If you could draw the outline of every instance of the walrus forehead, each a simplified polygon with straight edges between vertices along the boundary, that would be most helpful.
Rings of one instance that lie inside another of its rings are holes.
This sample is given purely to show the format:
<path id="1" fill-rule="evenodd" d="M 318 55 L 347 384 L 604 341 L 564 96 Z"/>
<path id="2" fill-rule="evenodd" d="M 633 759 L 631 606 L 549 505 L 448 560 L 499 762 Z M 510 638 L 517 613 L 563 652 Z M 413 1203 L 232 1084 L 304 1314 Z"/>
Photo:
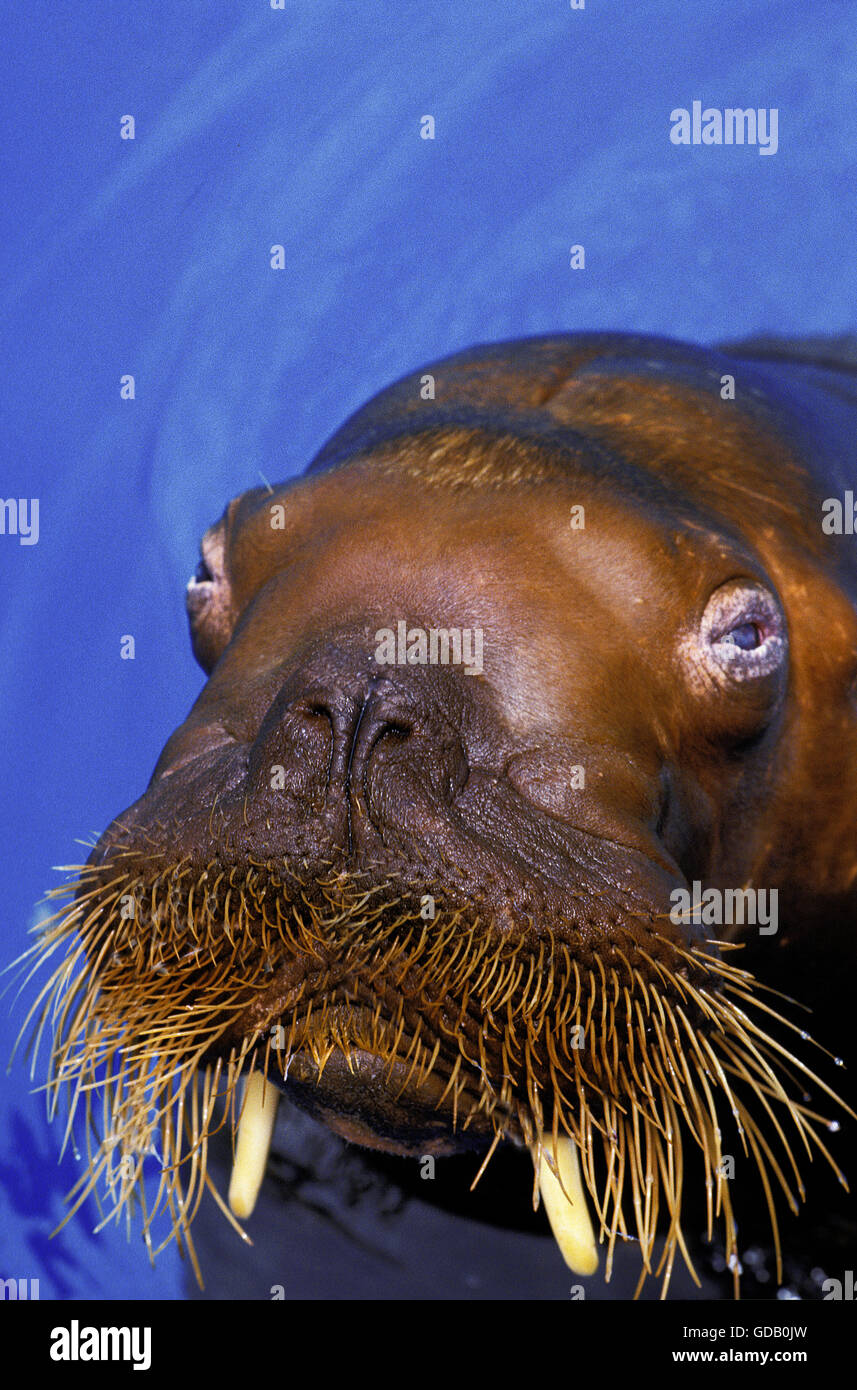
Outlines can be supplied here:
<path id="1" fill-rule="evenodd" d="M 625 534 L 627 544 L 644 551 L 652 543 L 666 549 L 674 531 L 716 532 L 751 557 L 753 548 L 732 514 L 719 506 L 723 495 L 708 477 L 712 440 L 700 432 L 700 418 L 677 422 L 661 399 L 656 415 L 660 437 L 647 441 L 647 421 L 624 436 L 620 424 L 610 440 L 603 431 L 604 417 L 594 415 L 584 434 L 549 417 L 526 433 L 506 433 L 503 422 L 466 428 L 452 424 L 387 440 L 339 461 L 333 470 L 307 474 L 268 491 L 256 487 L 233 500 L 209 535 L 222 549 L 235 594 L 244 599 L 294 550 L 311 541 L 322 544 L 342 527 L 402 538 L 412 560 L 458 535 L 477 545 L 481 530 L 483 538 L 527 539 L 532 554 L 534 536 L 551 547 L 572 535 L 578 549 L 586 549 L 586 525 L 573 525 L 572 507 L 594 507 L 595 530 L 608 542 L 612 530 Z M 667 438 L 666 412 L 671 443 L 682 438 L 686 476 L 667 476 L 659 457 Z M 726 441 L 718 434 L 718 458 L 730 450 L 749 453 L 750 429 L 737 429 L 731 417 Z M 590 382 L 569 387 L 568 400 L 573 403 L 579 390 L 585 411 Z M 752 441 L 756 453 L 765 455 L 760 472 L 768 479 L 771 453 L 760 449 L 758 434 Z M 564 399 L 555 408 L 562 415 Z"/>
<path id="2" fill-rule="evenodd" d="M 590 648 L 598 626 L 620 638 L 611 647 L 620 654 L 622 638 L 649 636 L 657 654 L 668 631 L 697 620 L 712 589 L 738 573 L 769 582 L 757 552 L 735 524 L 616 458 L 611 469 L 589 455 L 571 474 L 491 492 L 436 489 L 408 475 L 401 459 L 394 460 L 397 475 L 377 474 L 378 459 L 352 461 L 334 473 L 290 484 L 268 495 L 257 489 L 231 503 L 225 519 L 203 542 L 204 555 L 222 555 L 232 621 L 227 633 L 220 625 L 220 652 L 234 629 L 240 637 L 247 673 L 279 659 L 310 636 L 334 632 L 349 622 L 364 626 L 368 646 L 376 628 L 404 620 L 410 625 L 481 630 L 494 675 L 508 682 L 523 667 L 515 698 L 522 703 L 521 679 L 537 690 L 547 675 L 574 667 L 573 648 L 583 642 Z M 456 452 L 456 440 L 447 439 L 443 449 Z M 465 459 L 472 441 L 463 441 L 460 458 Z"/>

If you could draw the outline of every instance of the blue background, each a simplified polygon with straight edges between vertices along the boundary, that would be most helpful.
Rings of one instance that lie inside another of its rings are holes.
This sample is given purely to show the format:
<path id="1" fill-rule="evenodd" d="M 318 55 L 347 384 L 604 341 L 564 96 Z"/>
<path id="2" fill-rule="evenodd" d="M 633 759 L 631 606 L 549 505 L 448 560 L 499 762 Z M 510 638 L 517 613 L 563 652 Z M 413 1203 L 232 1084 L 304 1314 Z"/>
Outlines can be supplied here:
<path id="1" fill-rule="evenodd" d="M 649 0 L 588 0 L 583 12 L 560 0 L 288 0 L 282 12 L 265 0 L 167 0 L 131 7 L 95 0 L 76 8 L 18 1 L 4 7 L 2 179 L 3 359 L 0 377 L 0 496 L 40 497 L 40 540 L 34 547 L 0 536 L 0 744 L 2 956 L 21 951 L 39 896 L 61 878 L 50 866 L 86 857 L 76 840 L 98 832 L 144 788 L 160 749 L 203 683 L 187 643 L 182 592 L 202 533 L 237 492 L 299 472 L 342 419 L 384 384 L 435 357 L 490 339 L 561 330 L 633 328 L 706 342 L 760 330 L 807 334 L 854 330 L 857 7 L 842 0 Z M 0 1126 L 0 1277 L 39 1278 L 41 1297 L 180 1297 L 186 1272 L 172 1249 L 150 1270 L 142 1246 L 117 1229 L 94 1238 L 91 1206 L 49 1243 L 77 1165 L 55 1163 L 58 1140 L 19 1063 L 3 1086 Z M 671 145 L 669 112 L 692 103 L 779 108 L 779 151 Z M 6 1056 L 24 1014 L 0 1001 L 0 1055 Z M 569 246 L 584 243 L 586 270 L 569 270 Z M 136 376 L 136 400 L 120 400 L 119 376 Z M 119 660 L 121 635 L 135 635 L 136 660 Z M 135 116 L 136 141 L 119 140 L 120 117 Z M 422 115 L 436 117 L 435 141 L 419 138 Z M 272 244 L 285 246 L 286 269 L 270 269 Z"/>

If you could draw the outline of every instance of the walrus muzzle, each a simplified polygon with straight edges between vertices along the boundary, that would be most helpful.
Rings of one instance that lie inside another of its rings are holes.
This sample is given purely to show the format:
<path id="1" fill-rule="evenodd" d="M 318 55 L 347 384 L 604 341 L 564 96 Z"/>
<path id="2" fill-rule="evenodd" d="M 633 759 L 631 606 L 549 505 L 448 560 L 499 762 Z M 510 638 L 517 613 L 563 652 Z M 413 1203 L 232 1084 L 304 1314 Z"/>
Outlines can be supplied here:
<path id="1" fill-rule="evenodd" d="M 555 1233 L 571 1267 L 589 1274 L 620 1238 L 638 1240 L 643 1272 L 669 1277 L 677 1252 L 692 1266 L 681 1223 L 685 1182 L 704 1183 L 710 1224 L 723 1220 L 728 1260 L 738 1270 L 728 1154 L 744 1153 L 762 1185 L 776 1235 L 776 1194 L 795 1210 L 804 1193 L 796 1154 L 827 1151 L 812 1091 L 834 1094 L 798 1054 L 795 1030 L 729 953 L 736 943 L 674 909 L 675 892 L 694 882 L 757 883 L 770 840 L 759 811 L 776 797 L 777 756 L 792 721 L 788 642 L 795 623 L 767 563 L 697 477 L 674 486 L 632 458 L 627 442 L 611 454 L 601 430 L 547 411 L 548 348 L 523 355 L 512 386 L 503 360 L 448 369 L 466 404 L 421 418 L 404 382 L 362 435 L 350 424 L 303 481 L 244 494 L 206 536 L 188 600 L 194 651 L 210 678 L 186 721 L 167 743 L 146 793 L 102 835 L 39 948 L 40 959 L 69 946 L 39 1001 L 55 1032 L 50 1086 L 102 1127 L 75 1200 L 103 1188 L 113 1215 L 141 1197 L 145 1237 L 154 1247 L 160 1219 L 193 1250 L 189 1227 L 207 1185 L 206 1146 L 219 1126 L 231 1125 L 238 1145 L 228 1218 L 249 1214 L 262 1175 L 279 1087 L 351 1141 L 408 1156 L 527 1144 Z M 733 411 L 723 421 L 747 484 L 763 486 L 777 443 Z M 673 406 L 688 413 L 703 388 L 682 385 Z M 161 1170 L 153 1200 L 142 1182 L 151 1165 Z"/>

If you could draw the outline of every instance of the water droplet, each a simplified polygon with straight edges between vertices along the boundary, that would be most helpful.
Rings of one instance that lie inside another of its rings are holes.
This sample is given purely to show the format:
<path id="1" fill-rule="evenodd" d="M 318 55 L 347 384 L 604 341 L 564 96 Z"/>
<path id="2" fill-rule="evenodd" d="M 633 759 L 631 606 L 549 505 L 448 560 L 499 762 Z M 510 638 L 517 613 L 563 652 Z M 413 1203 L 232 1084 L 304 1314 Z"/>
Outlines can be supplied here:
<path id="1" fill-rule="evenodd" d="M 800 1033 L 801 1039 L 805 1041 L 809 1039 L 809 1033 L 803 1030 Z"/>
<path id="2" fill-rule="evenodd" d="M 840 1121 L 833 1120 L 828 1123 L 827 1127 L 829 1131 L 834 1133 L 839 1132 L 840 1128 Z"/>
<path id="3" fill-rule="evenodd" d="M 800 1297 L 796 1291 L 789 1287 L 782 1287 L 777 1292 L 777 1299 L 781 1301 L 791 1300 L 800 1301 Z"/>
<path id="4" fill-rule="evenodd" d="M 729 1256 L 728 1262 L 728 1266 L 731 1271 L 739 1274 L 743 1273 L 743 1269 L 737 1254 L 734 1253 Z"/>
<path id="5" fill-rule="evenodd" d="M 844 1067 L 845 1064 L 844 1059 L 838 1057 L 834 1059 L 836 1066 L 840 1067 Z"/>

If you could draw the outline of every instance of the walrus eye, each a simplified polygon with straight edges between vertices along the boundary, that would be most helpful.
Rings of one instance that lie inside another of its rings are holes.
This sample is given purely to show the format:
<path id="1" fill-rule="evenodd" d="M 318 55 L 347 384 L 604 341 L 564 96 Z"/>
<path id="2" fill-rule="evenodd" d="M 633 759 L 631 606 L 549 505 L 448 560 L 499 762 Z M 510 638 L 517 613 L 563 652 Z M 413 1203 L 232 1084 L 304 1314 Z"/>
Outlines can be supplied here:
<path id="1" fill-rule="evenodd" d="M 764 639 L 757 623 L 745 623 L 739 625 L 724 636 L 723 641 L 730 642 L 744 650 L 749 650 L 762 645 Z"/>
<path id="2" fill-rule="evenodd" d="M 787 648 L 785 617 L 773 593 L 762 585 L 747 580 L 733 580 L 720 587 L 710 598 L 703 615 L 700 634 L 702 654 L 707 664 L 734 680 L 745 681 L 771 675 L 784 664 Z"/>
<path id="3" fill-rule="evenodd" d="M 194 656 L 208 674 L 227 644 L 234 624 L 230 586 L 225 567 L 225 551 L 222 525 L 218 524 L 203 536 L 200 560 L 186 587 L 186 606 L 189 619 Z"/>
<path id="4" fill-rule="evenodd" d="M 206 606 L 225 580 L 222 538 L 215 532 L 209 531 L 203 539 L 200 549 L 200 559 L 187 584 L 188 606 L 191 611 L 198 612 Z"/>

